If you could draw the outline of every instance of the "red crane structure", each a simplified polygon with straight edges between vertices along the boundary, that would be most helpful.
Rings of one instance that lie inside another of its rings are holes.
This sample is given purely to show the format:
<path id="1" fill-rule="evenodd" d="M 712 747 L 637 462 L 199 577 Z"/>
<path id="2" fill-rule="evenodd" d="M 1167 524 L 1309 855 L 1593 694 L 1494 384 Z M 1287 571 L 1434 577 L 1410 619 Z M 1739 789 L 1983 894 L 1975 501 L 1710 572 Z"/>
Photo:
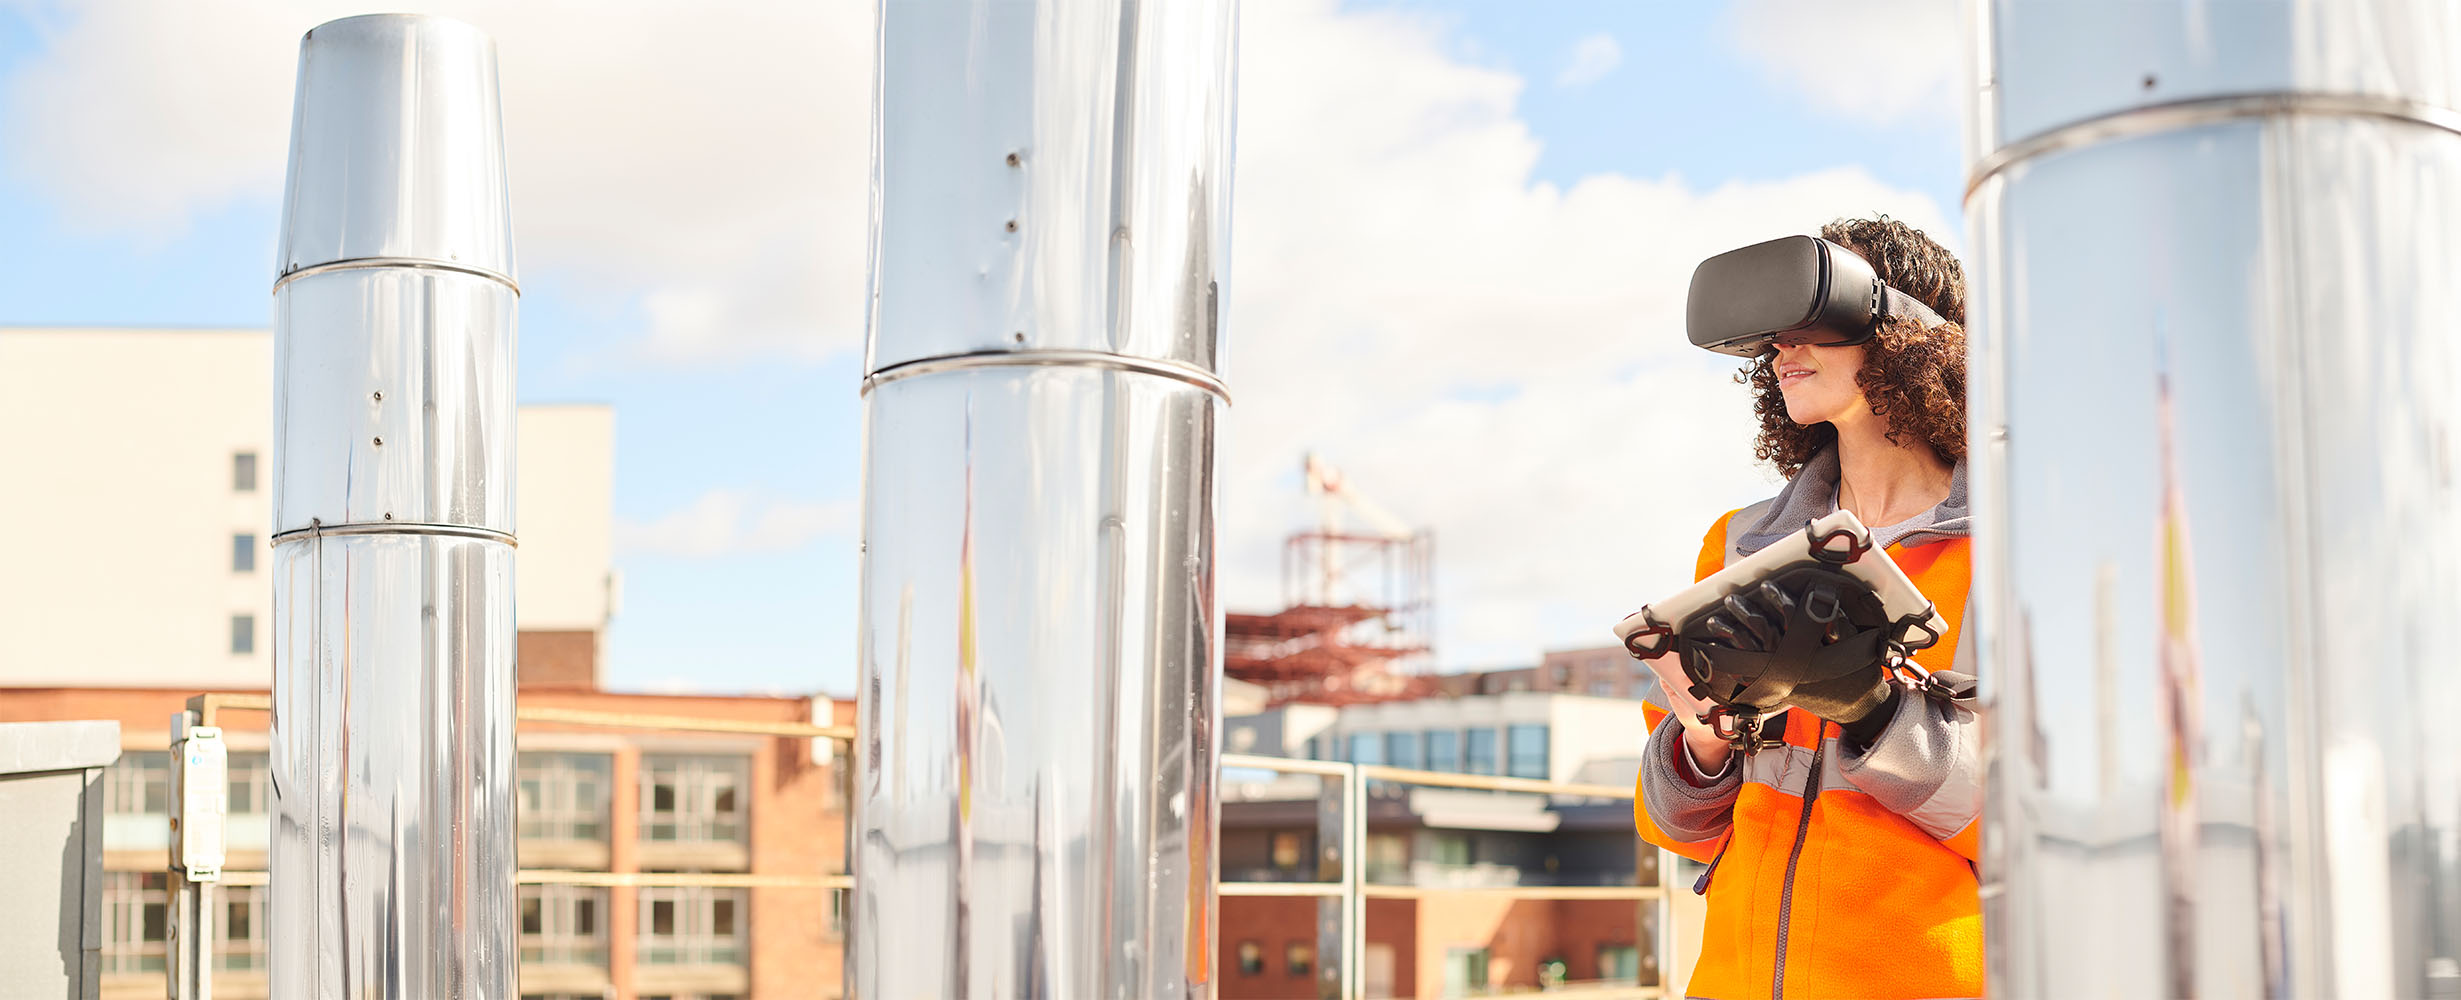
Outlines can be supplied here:
<path id="1" fill-rule="evenodd" d="M 1320 507 L 1317 529 L 1291 534 L 1284 549 L 1284 609 L 1270 614 L 1226 614 L 1225 672 L 1228 676 L 1266 687 L 1270 705 L 1290 703 L 1351 704 L 1422 697 L 1435 692 L 1437 683 L 1425 670 L 1432 659 L 1433 538 L 1429 532 L 1411 526 L 1355 492 L 1338 471 L 1311 454 L 1305 458 L 1306 488 Z"/>

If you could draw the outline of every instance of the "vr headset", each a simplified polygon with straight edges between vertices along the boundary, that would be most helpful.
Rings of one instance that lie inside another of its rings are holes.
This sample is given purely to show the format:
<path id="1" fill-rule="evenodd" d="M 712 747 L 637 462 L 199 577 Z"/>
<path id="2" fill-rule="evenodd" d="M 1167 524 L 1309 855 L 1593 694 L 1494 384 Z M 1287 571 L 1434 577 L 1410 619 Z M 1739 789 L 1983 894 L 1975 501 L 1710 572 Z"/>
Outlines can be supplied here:
<path id="1" fill-rule="evenodd" d="M 1789 236 L 1722 253 L 1699 264 L 1692 279 L 1687 302 L 1687 332 L 1692 345 L 1750 359 L 1781 345 L 1849 346 L 1870 340 L 1881 323 L 1893 317 L 1912 317 L 1925 327 L 1941 325 L 1946 321 L 1913 296 L 1881 282 L 1868 262 L 1844 247 L 1810 236 Z"/>

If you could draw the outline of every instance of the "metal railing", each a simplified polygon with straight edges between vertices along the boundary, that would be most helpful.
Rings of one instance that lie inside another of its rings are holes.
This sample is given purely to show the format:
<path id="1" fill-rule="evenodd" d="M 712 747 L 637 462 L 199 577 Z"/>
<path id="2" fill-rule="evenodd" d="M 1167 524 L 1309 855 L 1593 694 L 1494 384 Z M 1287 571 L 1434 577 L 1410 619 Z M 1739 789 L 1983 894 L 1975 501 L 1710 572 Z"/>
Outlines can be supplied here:
<path id="1" fill-rule="evenodd" d="M 1673 918 L 1667 886 L 1673 855 L 1657 850 L 1656 885 L 1608 886 L 1553 886 L 1531 885 L 1449 887 L 1378 884 L 1368 880 L 1365 854 L 1368 782 L 1483 791 L 1525 793 L 1633 802 L 1633 787 L 1415 770 L 1382 765 L 1307 760 L 1247 754 L 1224 754 L 1218 759 L 1222 771 L 1246 770 L 1319 776 L 1340 781 L 1339 880 L 1329 881 L 1224 881 L 1217 886 L 1220 897 L 1310 897 L 1340 901 L 1341 953 L 1338 1000 L 1367 1000 L 1365 902 L 1371 899 L 1397 899 L 1630 900 L 1637 907 L 1658 904 L 1652 948 L 1657 972 L 1655 983 L 1566 984 L 1543 995 L 1591 1000 L 1652 1000 L 1673 995 L 1668 984 L 1675 980 Z M 1636 929 L 1650 924 L 1636 919 Z"/>
<path id="2" fill-rule="evenodd" d="M 1632 787 L 1416 770 L 1388 766 L 1226 753 L 1217 762 L 1223 771 L 1257 771 L 1332 779 L 1340 783 L 1339 878 L 1331 881 L 1223 881 L 1217 891 L 1223 899 L 1274 897 L 1328 900 L 1338 903 L 1340 946 L 1337 993 L 1338 1000 L 1365 1000 L 1366 904 L 1371 899 L 1621 900 L 1658 908 L 1649 952 L 1654 958 L 1656 983 L 1575 983 L 1547 991 L 1546 995 L 1597 1000 L 1653 1000 L 1674 995 L 1668 985 L 1680 977 L 1674 965 L 1674 923 L 1668 887 L 1673 855 L 1658 850 L 1655 885 L 1555 885 L 1431 886 L 1380 884 L 1367 880 L 1366 851 L 1369 783 L 1597 799 L 1631 803 Z M 674 731 L 854 741 L 855 727 L 586 710 L 554 706 L 516 706 L 517 721 L 651 731 Z M 691 872 L 614 872 L 524 868 L 516 873 L 517 884 L 625 888 L 656 887 L 852 889 L 851 874 L 803 875 Z M 217 693 L 190 697 L 187 706 L 199 725 L 217 725 L 220 712 L 271 710 L 269 695 Z M 266 885 L 266 871 L 224 871 L 222 885 Z M 210 934 L 188 938 L 210 948 Z M 1636 915 L 1635 930 L 1653 926 Z"/>

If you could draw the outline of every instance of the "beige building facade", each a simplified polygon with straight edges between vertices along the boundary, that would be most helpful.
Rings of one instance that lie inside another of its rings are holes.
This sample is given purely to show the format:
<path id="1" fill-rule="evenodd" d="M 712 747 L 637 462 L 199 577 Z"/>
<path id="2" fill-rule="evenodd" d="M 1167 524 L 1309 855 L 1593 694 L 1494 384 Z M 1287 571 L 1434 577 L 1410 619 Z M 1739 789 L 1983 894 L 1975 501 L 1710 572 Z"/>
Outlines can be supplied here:
<path id="1" fill-rule="evenodd" d="M 146 686 L 249 689 L 270 684 L 273 336 L 262 329 L 0 328 L 0 466 L 11 473 L 0 491 L 0 522 L 19 526 L 0 581 L 0 685 Z M 604 405 L 552 405 L 519 408 L 517 613 L 528 659 L 591 660 L 619 597 L 611 553 L 613 412 Z"/>

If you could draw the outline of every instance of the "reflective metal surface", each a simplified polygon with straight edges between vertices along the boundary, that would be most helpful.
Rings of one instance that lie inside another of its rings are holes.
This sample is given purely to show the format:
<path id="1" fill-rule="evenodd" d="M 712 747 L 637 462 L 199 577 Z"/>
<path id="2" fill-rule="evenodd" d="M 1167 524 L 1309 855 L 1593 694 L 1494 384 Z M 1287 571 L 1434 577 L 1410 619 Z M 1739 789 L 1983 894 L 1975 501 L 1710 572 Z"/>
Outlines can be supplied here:
<path id="1" fill-rule="evenodd" d="M 268 939 L 272 995 L 278 998 L 507 998 L 513 996 L 518 959 L 514 919 L 513 680 L 515 625 L 511 606 L 513 549 L 499 542 L 400 534 L 305 538 L 275 548 L 275 691 L 271 751 L 275 815 L 269 854 L 272 933 Z"/>
<path id="2" fill-rule="evenodd" d="M 275 531 L 281 533 L 322 525 L 413 522 L 468 525 L 510 532 L 515 529 L 512 455 L 516 292 L 501 282 L 461 273 L 395 267 L 322 272 L 287 283 L 274 296 L 277 337 L 277 366 L 285 378 L 276 409 Z"/>
<path id="3" fill-rule="evenodd" d="M 1976 0 L 1983 23 L 1975 122 L 1967 131 L 1970 159 L 1977 160 L 2000 148 L 2069 123 L 2130 109 L 2225 95 L 2250 94 L 2368 95 L 2442 107 L 2461 108 L 2461 73 L 2453 54 L 2461 49 L 2461 10 L 2448 0 Z"/>
<path id="4" fill-rule="evenodd" d="M 511 998 L 515 990 L 513 759 L 513 495 L 515 300 L 491 42 L 472 28 L 431 18 L 387 14 L 326 23 L 303 40 L 281 263 L 275 286 L 276 377 L 275 533 L 270 982 L 279 999 Z"/>
<path id="5" fill-rule="evenodd" d="M 332 21 L 312 29 L 302 41 L 277 275 L 345 260 L 398 258 L 510 277 L 515 272 L 494 45 L 482 31 L 458 21 L 420 15 L 374 14 Z"/>
<path id="6" fill-rule="evenodd" d="M 875 299 L 868 369 L 869 379 L 861 645 L 864 772 L 856 803 L 849 995 L 865 997 L 1133 998 L 1213 996 L 1219 614 L 1213 595 L 1215 368 L 1228 209 L 1232 8 L 1229 0 L 1163 2 L 884 2 Z M 997 365 L 978 358 L 999 351 L 1089 351 Z"/>
<path id="7" fill-rule="evenodd" d="M 884 0 L 874 322 L 867 372 L 925 358 L 990 350 L 1075 349 L 1170 361 L 1218 372 L 1220 284 L 1227 281 L 1234 20 L 1233 1 Z"/>
<path id="8" fill-rule="evenodd" d="M 2461 134 L 2379 115 L 2298 112 L 2148 128 L 2013 160 L 1969 198 L 1976 253 L 1972 464 L 1978 516 L 1975 613 L 1994 742 L 1983 872 L 1991 990 L 1997 996 L 2461 997 L 2461 732 L 2461 681 L 2448 650 L 2461 628 L 2461 326 Z M 2266 37 L 2266 45 L 2162 50 L 2153 67 L 2201 67 L 2214 85 L 2326 85 L 2451 106 L 2452 66 L 2428 58 L 2421 31 L 2451 60 L 2452 4 L 2070 4 L 1996 3 L 1999 101 L 2044 129 L 2077 112 L 2120 52 L 2145 49 L 2144 24 L 2202 25 L 2203 39 Z"/>

